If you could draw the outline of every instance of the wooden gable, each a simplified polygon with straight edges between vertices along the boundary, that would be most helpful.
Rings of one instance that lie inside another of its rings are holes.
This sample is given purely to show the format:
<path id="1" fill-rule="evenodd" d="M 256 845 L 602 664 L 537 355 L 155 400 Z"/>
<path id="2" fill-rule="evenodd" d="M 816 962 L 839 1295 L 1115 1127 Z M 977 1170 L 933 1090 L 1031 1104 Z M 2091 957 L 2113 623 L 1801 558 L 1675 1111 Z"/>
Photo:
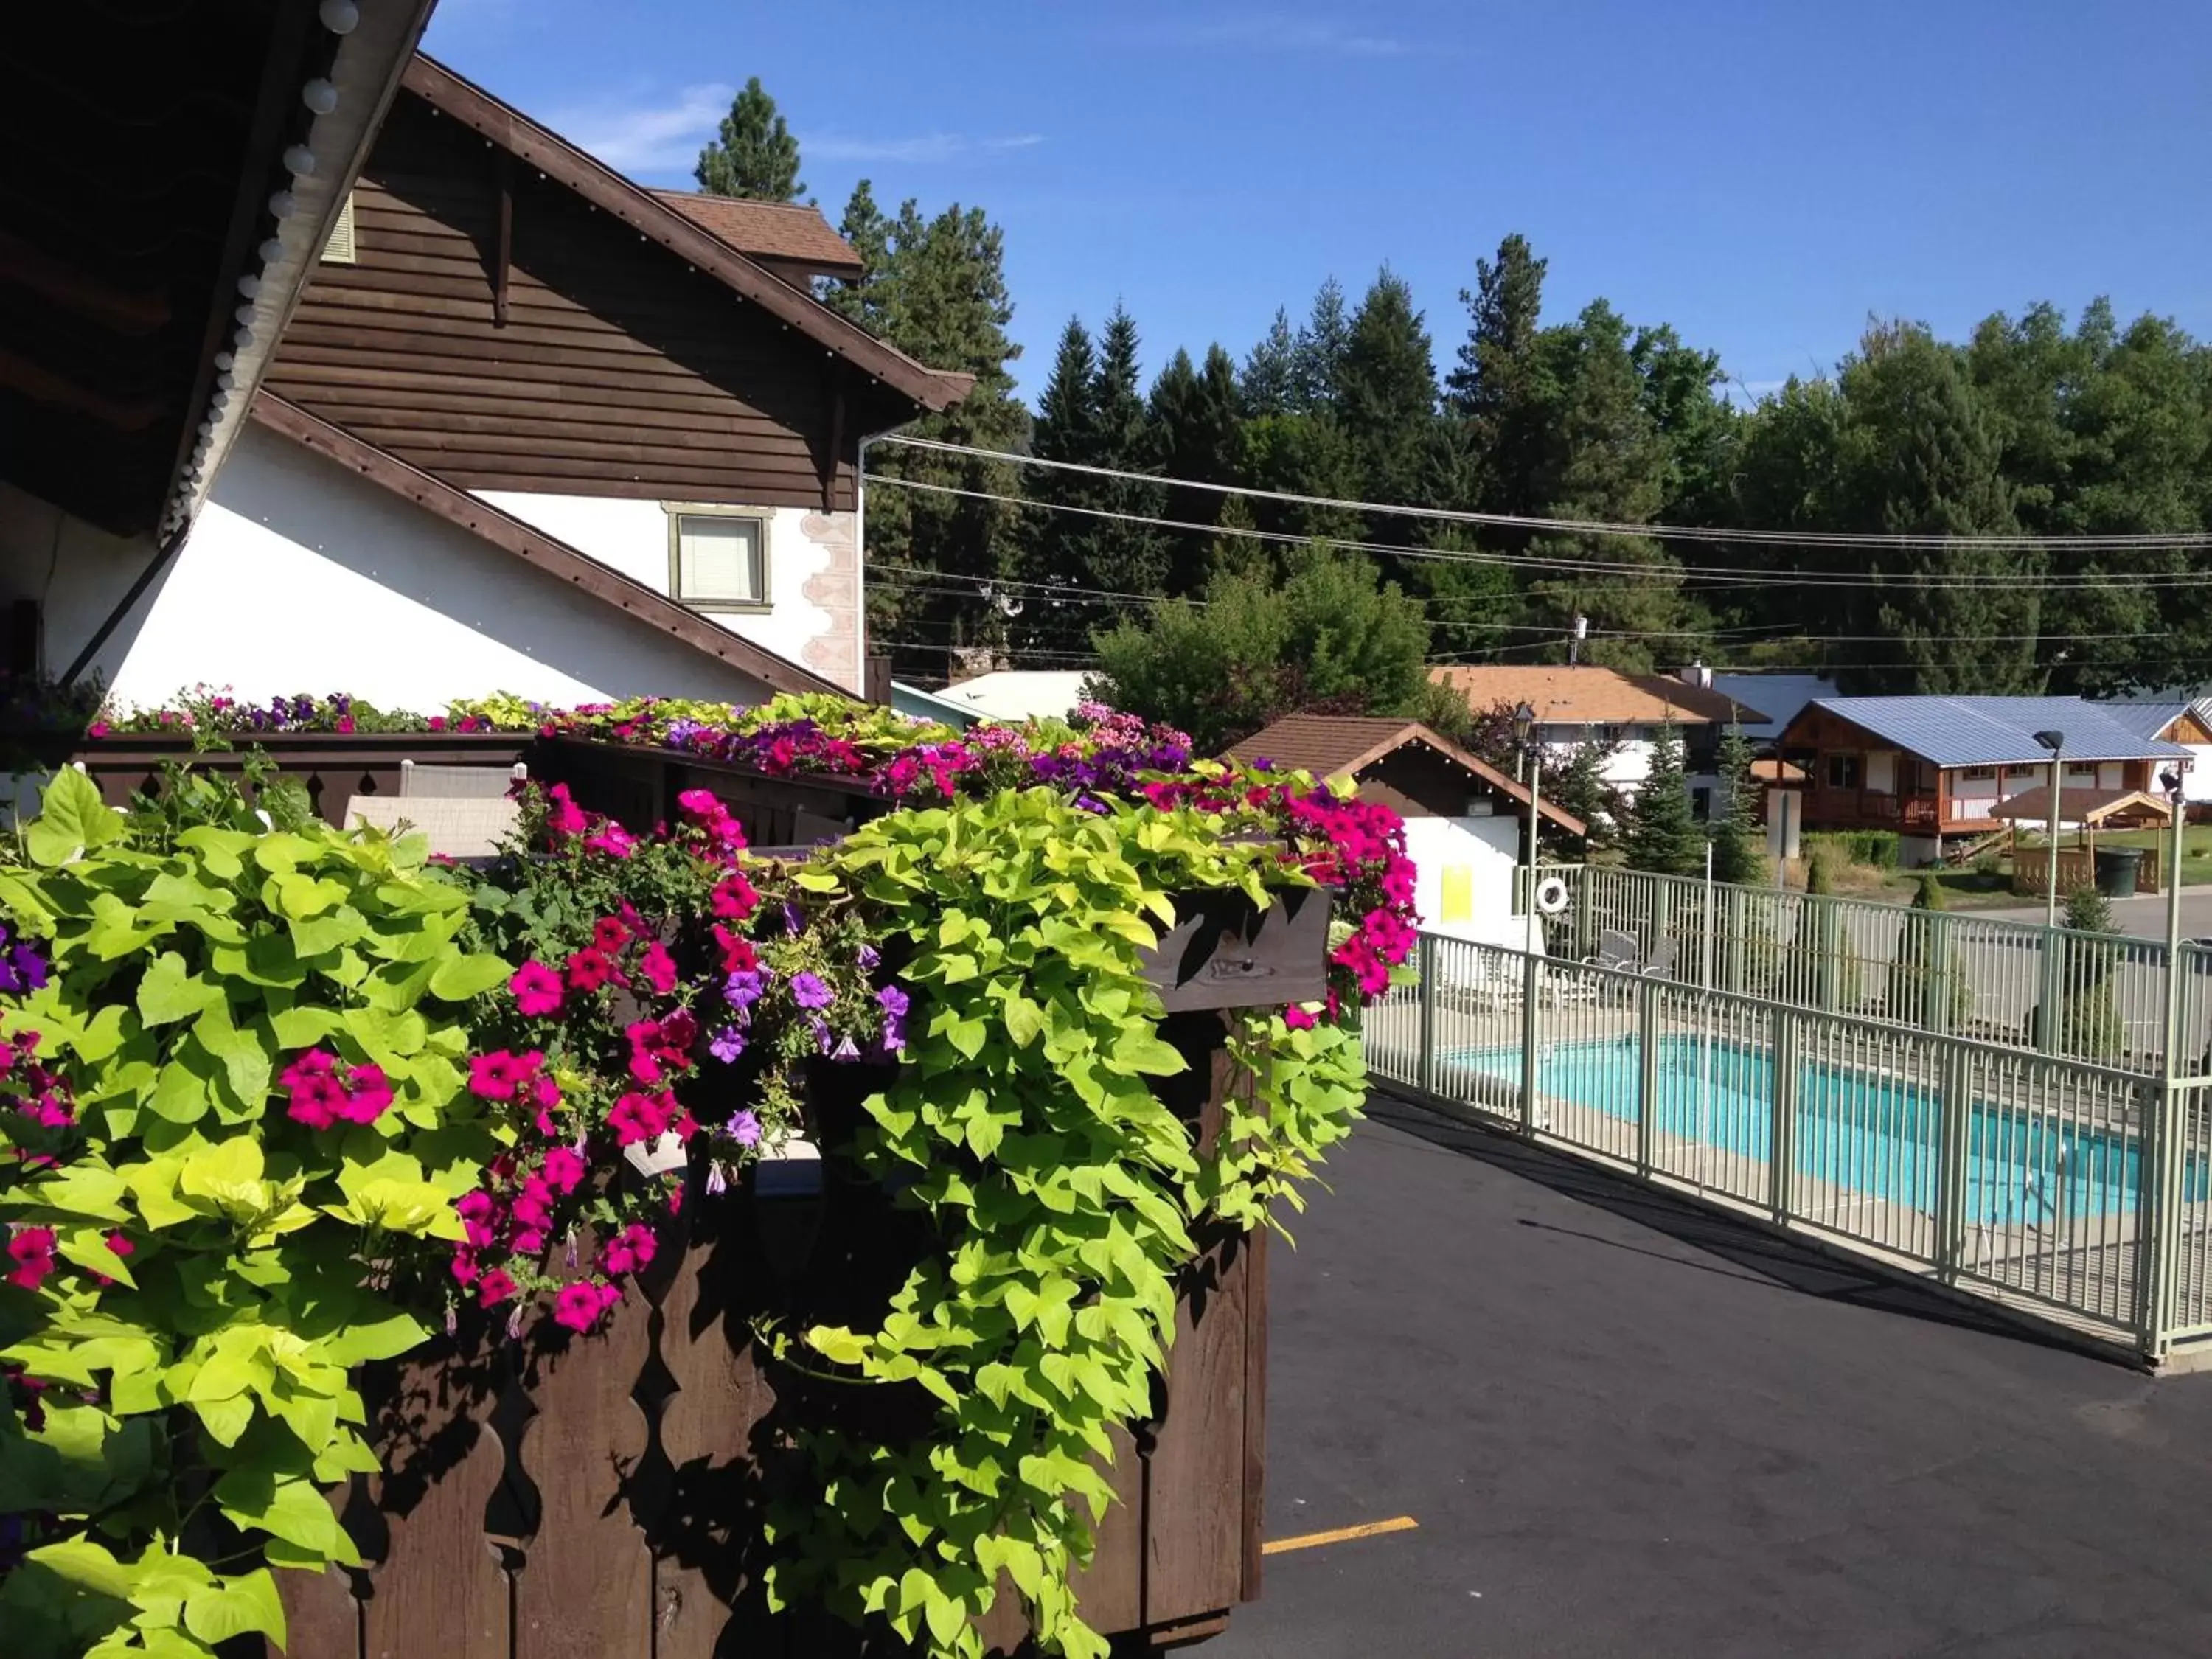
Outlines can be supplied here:
<path id="1" fill-rule="evenodd" d="M 850 508 L 859 434 L 907 418 L 912 407 L 727 287 L 408 92 L 398 98 L 355 191 L 353 262 L 320 264 L 284 337 L 267 384 L 283 399 L 464 489 L 732 501 L 752 505 Z"/>

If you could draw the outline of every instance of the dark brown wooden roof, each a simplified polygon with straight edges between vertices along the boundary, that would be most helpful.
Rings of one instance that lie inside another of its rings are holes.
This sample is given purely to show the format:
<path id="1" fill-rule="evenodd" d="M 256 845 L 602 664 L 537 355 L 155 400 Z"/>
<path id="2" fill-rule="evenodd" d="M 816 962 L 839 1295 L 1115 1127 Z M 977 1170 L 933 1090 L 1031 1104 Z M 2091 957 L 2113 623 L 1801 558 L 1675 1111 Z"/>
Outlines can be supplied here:
<path id="1" fill-rule="evenodd" d="M 525 115 L 425 55 L 418 54 L 406 73 L 404 86 L 445 114 L 476 131 L 496 147 L 634 228 L 641 237 L 720 281 L 733 291 L 869 377 L 901 393 L 921 410 L 939 410 L 961 400 L 973 386 L 973 376 L 931 369 L 878 339 L 801 291 L 772 275 L 646 188 L 617 173 Z"/>
<path id="2" fill-rule="evenodd" d="M 1420 744 L 1447 758 L 1525 809 L 1530 799 L 1527 787 L 1420 723 L 1399 718 L 1298 714 L 1287 716 L 1231 747 L 1231 757 L 1248 764 L 1264 760 L 1275 770 L 1304 770 L 1322 780 L 1348 776 L 1357 781 L 1360 774 L 1390 754 L 1410 744 Z M 1546 799 L 1540 805 L 1544 817 L 1577 836 L 1588 833 L 1585 823 Z"/>
<path id="3" fill-rule="evenodd" d="M 2060 793 L 2060 820 L 2066 823 L 2094 823 L 2113 817 L 2152 817 L 2171 821 L 2171 808 L 2162 798 L 2145 791 L 2064 787 Z M 2050 790 L 2047 785 L 2028 788 L 1997 802 L 1988 810 L 1989 817 L 2042 824 L 2051 820 Z"/>
<path id="4" fill-rule="evenodd" d="M 860 276 L 866 269 L 857 252 L 830 227 L 818 208 L 810 204 L 776 203 L 655 188 L 651 194 L 743 255 L 771 266 L 790 266 L 827 276 Z"/>
<path id="5" fill-rule="evenodd" d="M 363 9 L 358 29 L 343 37 L 321 27 L 313 0 L 174 0 L 131 6 L 81 1 L 15 11 L 0 45 L 0 478 L 87 521 L 125 536 L 152 531 L 185 509 L 185 481 L 217 390 L 216 355 L 231 348 L 244 277 L 270 272 L 249 312 L 281 313 L 300 280 L 317 192 L 350 173 L 364 134 L 419 33 L 431 0 L 395 0 Z M 268 205 L 276 191 L 295 188 L 283 155 L 313 137 L 316 175 L 298 188 L 299 210 L 282 226 Z M 314 117 L 301 102 L 304 84 L 328 77 L 342 88 L 337 118 Z M 228 372 L 250 389 L 273 330 L 264 328 Z M 270 259 L 259 250 L 272 239 L 286 249 Z"/>
<path id="6" fill-rule="evenodd" d="M 343 466 L 538 569 L 556 577 L 647 626 L 757 678 L 775 691 L 851 695 L 847 689 L 708 620 L 681 604 L 483 501 L 267 392 L 255 398 L 252 414 L 258 422 Z"/>

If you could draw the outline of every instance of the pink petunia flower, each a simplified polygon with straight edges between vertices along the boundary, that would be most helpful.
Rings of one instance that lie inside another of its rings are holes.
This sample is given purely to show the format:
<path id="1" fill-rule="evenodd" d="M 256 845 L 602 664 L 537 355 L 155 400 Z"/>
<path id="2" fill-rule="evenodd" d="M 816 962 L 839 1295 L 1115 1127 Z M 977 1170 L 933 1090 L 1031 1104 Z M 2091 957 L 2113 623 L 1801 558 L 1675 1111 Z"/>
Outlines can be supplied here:
<path id="1" fill-rule="evenodd" d="M 583 834 L 588 827 L 588 821 L 581 810 L 574 805 L 567 784 L 556 783 L 547 791 L 548 810 L 548 828 L 556 836 L 572 836 Z"/>
<path id="2" fill-rule="evenodd" d="M 596 993 L 617 976 L 614 964 L 605 954 L 599 950 L 588 948 L 572 954 L 567 961 L 568 982 L 571 988 L 586 995 Z"/>
<path id="3" fill-rule="evenodd" d="M 587 1172 L 587 1167 L 583 1158 L 573 1149 L 564 1146 L 553 1148 L 546 1155 L 543 1169 L 544 1177 L 547 1184 L 555 1193 L 563 1195 L 572 1193 L 581 1182 Z"/>
<path id="4" fill-rule="evenodd" d="M 598 1288 L 586 1282 L 579 1281 L 564 1286 L 556 1297 L 553 1316 L 556 1322 L 568 1329 L 580 1334 L 588 1331 L 598 1321 L 606 1304 L 602 1300 Z"/>
<path id="5" fill-rule="evenodd" d="M 617 918 L 610 916 L 599 919 L 593 925 L 593 946 L 603 952 L 611 954 L 621 950 L 631 939 L 630 930 Z"/>
<path id="6" fill-rule="evenodd" d="M 675 960 L 662 944 L 656 940 L 649 945 L 640 962 L 638 970 L 649 988 L 657 994 L 666 995 L 673 991 L 677 984 L 678 972 Z"/>
<path id="7" fill-rule="evenodd" d="M 52 1228 L 37 1226 L 16 1228 L 9 1238 L 5 1253 L 14 1267 L 4 1275 L 4 1282 L 27 1291 L 37 1291 L 44 1280 L 56 1271 L 55 1235 Z"/>
<path id="8" fill-rule="evenodd" d="M 537 1018 L 552 1015 L 560 1009 L 565 994 L 562 980 L 555 969 L 534 960 L 526 963 L 510 978 L 509 988 L 516 1000 L 519 1011 L 526 1017 Z"/>
<path id="9" fill-rule="evenodd" d="M 1318 1021 L 1316 1015 L 1299 1006 L 1292 1005 L 1285 1009 L 1283 1016 L 1286 1026 L 1293 1030 L 1311 1030 L 1317 1026 Z"/>

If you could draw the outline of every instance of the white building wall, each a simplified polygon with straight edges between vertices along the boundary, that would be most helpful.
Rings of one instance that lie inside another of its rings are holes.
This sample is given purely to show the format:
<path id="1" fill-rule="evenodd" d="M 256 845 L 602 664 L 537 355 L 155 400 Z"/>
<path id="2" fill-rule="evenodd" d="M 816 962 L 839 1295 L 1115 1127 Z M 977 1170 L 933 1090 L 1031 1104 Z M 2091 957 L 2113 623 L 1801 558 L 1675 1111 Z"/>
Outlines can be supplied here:
<path id="1" fill-rule="evenodd" d="M 250 426 L 241 435 L 184 549 L 94 659 L 117 702 L 137 705 L 164 704 L 180 687 L 204 683 L 260 700 L 277 694 L 347 692 L 382 708 L 434 713 L 453 699 L 501 692 L 567 704 L 651 693 L 752 703 L 767 695 L 760 682 L 636 621 L 279 435 Z M 143 565 L 93 547 L 92 556 L 58 567 L 46 646 L 49 662 L 63 666 Z"/>
<path id="2" fill-rule="evenodd" d="M 1415 905 L 1424 927 L 1441 933 L 1494 940 L 1512 915 L 1512 883 L 1519 842 L 1520 822 L 1510 814 L 1486 817 L 1408 817 L 1405 823 L 1407 853 L 1416 867 Z"/>
<path id="3" fill-rule="evenodd" d="M 757 514 L 765 521 L 769 609 L 760 611 L 702 611 L 708 619 L 860 694 L 865 689 L 861 592 L 853 514 L 789 507 L 750 507 L 744 502 L 724 502 Z M 664 594 L 671 592 L 670 514 L 661 501 L 513 491 L 479 491 L 480 497 Z"/>

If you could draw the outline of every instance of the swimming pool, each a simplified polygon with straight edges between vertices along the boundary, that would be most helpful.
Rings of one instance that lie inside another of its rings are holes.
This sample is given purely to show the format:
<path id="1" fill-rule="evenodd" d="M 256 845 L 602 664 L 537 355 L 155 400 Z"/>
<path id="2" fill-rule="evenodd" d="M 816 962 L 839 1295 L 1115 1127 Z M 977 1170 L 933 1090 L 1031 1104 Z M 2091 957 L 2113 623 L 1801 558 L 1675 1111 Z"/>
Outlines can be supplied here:
<path id="1" fill-rule="evenodd" d="M 2139 1201 L 2142 1176 L 2142 1145 L 2132 1138 L 1976 1101 L 1969 1110 L 1966 1205 L 1968 1223 L 1996 1225 L 2132 1212 Z M 1893 1077 L 1808 1061 L 1798 1067 L 1794 1163 L 1802 1174 L 1910 1208 L 1930 1212 L 1937 1206 L 1941 1103 L 1930 1091 Z M 1661 1133 L 1762 1163 L 1771 1158 L 1774 1068 L 1768 1053 L 1727 1040 L 1705 1038 L 1684 1035 L 1658 1041 L 1655 1125 Z M 1637 1038 L 1548 1043 L 1539 1054 L 1537 1091 L 1632 1122 L 1639 1119 L 1640 1071 Z M 1522 1054 L 1516 1048 L 1466 1049 L 1444 1057 L 1472 1070 L 1519 1081 Z M 2193 1158 L 2184 1179 L 2192 1200 L 2206 1196 L 2207 1170 Z"/>

